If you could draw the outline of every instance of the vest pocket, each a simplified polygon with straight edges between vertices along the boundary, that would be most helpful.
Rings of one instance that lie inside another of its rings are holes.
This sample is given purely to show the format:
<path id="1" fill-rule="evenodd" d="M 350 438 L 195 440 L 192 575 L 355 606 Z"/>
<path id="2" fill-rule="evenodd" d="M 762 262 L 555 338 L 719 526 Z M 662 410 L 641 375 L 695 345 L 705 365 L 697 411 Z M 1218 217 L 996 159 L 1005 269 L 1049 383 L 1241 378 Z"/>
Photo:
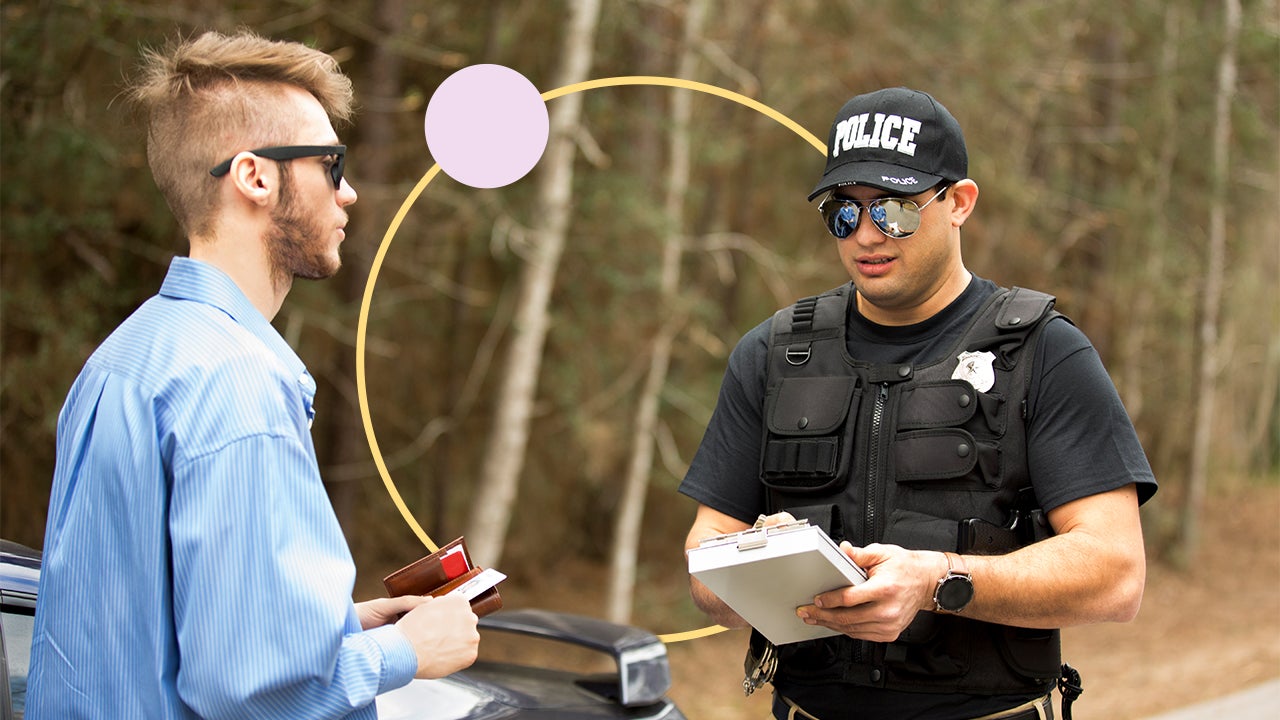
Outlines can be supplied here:
<path id="1" fill-rule="evenodd" d="M 899 434 L 895 440 L 893 452 L 898 481 L 906 481 L 960 478 L 968 474 L 977 464 L 978 454 L 974 437 L 968 431 L 957 428 L 915 431 Z"/>
<path id="2" fill-rule="evenodd" d="M 898 422 L 899 430 L 908 430 L 959 426 L 970 420 L 980 406 L 982 394 L 975 390 L 971 384 L 961 380 L 952 380 L 941 382 L 922 382 L 903 391 Z"/>
<path id="3" fill-rule="evenodd" d="M 976 439 L 970 432 L 959 428 L 945 428 L 900 433 L 895 438 L 892 450 L 896 480 L 900 483 L 929 483 L 931 488 L 940 489 L 995 490 L 1001 486 L 1003 473 L 1001 451 L 994 441 Z"/>
<path id="4" fill-rule="evenodd" d="M 852 453 L 852 428 L 859 396 L 856 379 L 852 377 L 804 377 L 783 379 L 770 393 L 766 403 L 767 433 L 762 451 L 761 480 L 767 486 L 779 490 L 810 492 L 829 490 L 847 482 Z"/>
<path id="5" fill-rule="evenodd" d="M 968 634 L 959 627 L 965 621 L 959 618 L 944 616 L 929 612 L 920 612 L 913 621 L 895 642 L 888 644 L 885 649 L 885 663 L 893 676 L 903 680 L 926 679 L 932 683 L 943 680 L 961 678 L 969 672 L 971 664 L 972 643 L 968 641 Z"/>
<path id="6" fill-rule="evenodd" d="M 884 533 L 883 542 L 917 550 L 932 550 L 948 552 L 957 552 L 959 527 L 958 521 L 903 509 L 895 509 L 891 514 Z"/>
<path id="7" fill-rule="evenodd" d="M 1003 658 L 1013 671 L 1018 675 L 1033 681 L 1052 682 L 1061 671 L 1060 632 L 1053 630 L 1043 630 L 1002 626 L 997 629 L 1003 633 L 1003 642 L 999 644 Z"/>
<path id="8" fill-rule="evenodd" d="M 846 669 L 853 657 L 852 649 L 854 641 L 845 636 L 835 636 L 782 645 L 775 648 L 778 656 L 778 678 L 807 684 L 822 683 L 833 683 L 843 680 Z"/>

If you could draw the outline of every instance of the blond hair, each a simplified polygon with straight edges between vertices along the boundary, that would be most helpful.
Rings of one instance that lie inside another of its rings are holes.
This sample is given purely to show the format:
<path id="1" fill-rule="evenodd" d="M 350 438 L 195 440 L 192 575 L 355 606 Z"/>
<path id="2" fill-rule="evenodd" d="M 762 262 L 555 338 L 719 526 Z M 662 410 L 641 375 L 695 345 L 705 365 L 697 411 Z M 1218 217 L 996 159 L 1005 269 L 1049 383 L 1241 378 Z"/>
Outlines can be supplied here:
<path id="1" fill-rule="evenodd" d="M 187 236 L 201 235 L 209 230 L 216 208 L 218 179 L 211 176 L 208 169 L 238 152 L 264 146 L 292 143 L 291 102 L 280 90 L 280 85 L 295 86 L 313 95 L 334 123 L 347 123 L 352 115 L 353 86 L 330 55 L 295 42 L 273 41 L 245 31 L 232 36 L 209 31 L 193 39 L 175 41 L 162 50 L 144 49 L 142 67 L 128 94 L 147 115 L 148 134 L 147 145 L 148 159 L 155 181 Z"/>

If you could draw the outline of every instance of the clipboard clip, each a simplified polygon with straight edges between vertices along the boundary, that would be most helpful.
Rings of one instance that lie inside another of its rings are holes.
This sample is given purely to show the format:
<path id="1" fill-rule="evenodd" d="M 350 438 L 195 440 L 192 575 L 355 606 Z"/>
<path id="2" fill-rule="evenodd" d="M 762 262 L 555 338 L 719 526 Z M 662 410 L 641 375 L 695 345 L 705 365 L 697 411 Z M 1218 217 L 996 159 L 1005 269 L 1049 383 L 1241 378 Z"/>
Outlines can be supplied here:
<path id="1" fill-rule="evenodd" d="M 730 544 L 735 544 L 739 550 L 749 550 L 767 546 L 769 536 L 785 532 L 807 528 L 809 524 L 807 518 L 768 526 L 763 526 L 763 514 L 753 527 L 740 531 L 706 538 L 700 541 L 699 547 L 706 547 Z"/>
<path id="2" fill-rule="evenodd" d="M 763 525 L 766 516 L 760 515 L 751 529 L 742 531 L 738 535 L 736 546 L 739 551 L 743 551 L 761 548 L 767 546 L 770 535 L 809 527 L 808 519 L 800 519 L 768 526 Z"/>
<path id="3" fill-rule="evenodd" d="M 764 528 L 756 530 L 744 531 L 739 536 L 736 546 L 739 551 L 751 550 L 761 548 L 767 546 L 768 542 L 768 534 Z"/>

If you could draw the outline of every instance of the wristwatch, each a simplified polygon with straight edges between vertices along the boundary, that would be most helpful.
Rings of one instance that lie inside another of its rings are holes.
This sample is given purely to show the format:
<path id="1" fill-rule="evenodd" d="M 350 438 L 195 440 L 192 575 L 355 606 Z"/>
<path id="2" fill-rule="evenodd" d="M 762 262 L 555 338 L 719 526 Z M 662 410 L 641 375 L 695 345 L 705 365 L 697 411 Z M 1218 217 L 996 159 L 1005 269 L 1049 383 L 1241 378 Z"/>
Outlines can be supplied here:
<path id="1" fill-rule="evenodd" d="M 948 564 L 948 570 L 946 575 L 938 581 L 934 594 L 935 612 L 961 613 L 973 598 L 975 591 L 971 578 L 964 564 L 962 557 L 954 553 L 945 552 Z"/>

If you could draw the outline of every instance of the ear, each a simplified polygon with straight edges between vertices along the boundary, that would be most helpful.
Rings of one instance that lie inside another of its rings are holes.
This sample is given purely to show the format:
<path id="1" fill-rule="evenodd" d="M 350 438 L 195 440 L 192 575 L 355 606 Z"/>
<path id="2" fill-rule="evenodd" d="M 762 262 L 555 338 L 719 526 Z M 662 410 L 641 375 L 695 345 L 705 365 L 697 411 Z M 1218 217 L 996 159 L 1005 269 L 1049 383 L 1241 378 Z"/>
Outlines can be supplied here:
<path id="1" fill-rule="evenodd" d="M 271 196 L 278 183 L 278 170 L 275 163 L 246 151 L 238 154 L 234 157 L 228 174 L 236 191 L 250 203 L 264 207 L 269 204 Z"/>
<path id="2" fill-rule="evenodd" d="M 953 185 L 948 191 L 952 201 L 952 224 L 956 227 L 960 227 L 974 210 L 979 193 L 979 188 L 972 179 L 964 179 Z"/>

